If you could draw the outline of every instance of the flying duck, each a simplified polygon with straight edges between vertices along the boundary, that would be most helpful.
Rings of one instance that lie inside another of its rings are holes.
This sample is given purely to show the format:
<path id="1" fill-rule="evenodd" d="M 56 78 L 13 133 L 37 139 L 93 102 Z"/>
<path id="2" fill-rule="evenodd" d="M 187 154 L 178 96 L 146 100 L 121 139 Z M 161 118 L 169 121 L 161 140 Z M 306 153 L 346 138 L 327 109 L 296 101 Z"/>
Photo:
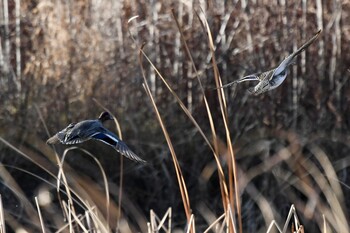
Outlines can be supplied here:
<path id="1" fill-rule="evenodd" d="M 239 83 L 247 81 L 259 81 L 259 83 L 254 87 L 249 88 L 248 90 L 251 94 L 258 95 L 265 92 L 276 88 L 281 85 L 287 76 L 289 66 L 294 63 L 293 59 L 314 42 L 317 38 L 321 32 L 321 28 L 314 36 L 296 51 L 290 55 L 281 62 L 277 68 L 261 73 L 249 75 L 220 87 L 219 88 L 227 87 L 232 85 L 236 83 Z"/>
<path id="2" fill-rule="evenodd" d="M 98 119 L 92 120 L 86 120 L 76 123 L 72 123 L 62 130 L 57 133 L 53 136 L 47 140 L 47 144 L 54 144 L 58 143 L 67 144 L 76 144 L 84 142 L 88 140 L 93 139 L 101 141 L 106 144 L 111 146 L 120 153 L 126 157 L 130 159 L 141 163 L 145 163 L 146 161 L 137 156 L 134 152 L 130 150 L 128 146 L 122 141 L 113 133 L 105 128 L 103 125 L 104 122 L 108 120 L 114 120 L 110 113 L 106 112 L 102 112 Z"/>

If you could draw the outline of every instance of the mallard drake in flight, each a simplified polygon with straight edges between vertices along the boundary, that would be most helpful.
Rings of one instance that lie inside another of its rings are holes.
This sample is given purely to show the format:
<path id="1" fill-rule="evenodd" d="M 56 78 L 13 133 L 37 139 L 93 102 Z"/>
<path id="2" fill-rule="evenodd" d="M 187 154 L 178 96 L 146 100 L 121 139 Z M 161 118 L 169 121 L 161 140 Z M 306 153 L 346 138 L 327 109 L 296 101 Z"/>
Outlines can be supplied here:
<path id="1" fill-rule="evenodd" d="M 147 162 L 140 158 L 132 151 L 128 147 L 125 143 L 118 138 L 115 134 L 108 130 L 103 126 L 103 123 L 108 120 L 113 120 L 113 117 L 107 112 L 102 112 L 98 119 L 92 120 L 86 120 L 76 123 L 71 123 L 64 129 L 55 134 L 55 135 L 47 140 L 47 144 L 54 144 L 58 143 L 67 144 L 76 144 L 81 143 L 88 140 L 93 139 L 101 141 L 106 144 L 111 146 L 120 153 L 126 157 L 130 159 L 139 162 L 143 163 Z"/>
<path id="2" fill-rule="evenodd" d="M 314 36 L 296 51 L 290 55 L 281 62 L 277 68 L 261 73 L 254 74 L 246 76 L 240 79 L 227 84 L 220 87 L 221 88 L 227 87 L 232 85 L 236 83 L 239 83 L 247 81 L 259 81 L 259 83 L 254 87 L 249 88 L 248 91 L 252 94 L 257 95 L 276 88 L 281 85 L 287 76 L 289 66 L 293 63 L 293 59 L 314 42 L 317 38 L 321 32 L 321 28 Z"/>

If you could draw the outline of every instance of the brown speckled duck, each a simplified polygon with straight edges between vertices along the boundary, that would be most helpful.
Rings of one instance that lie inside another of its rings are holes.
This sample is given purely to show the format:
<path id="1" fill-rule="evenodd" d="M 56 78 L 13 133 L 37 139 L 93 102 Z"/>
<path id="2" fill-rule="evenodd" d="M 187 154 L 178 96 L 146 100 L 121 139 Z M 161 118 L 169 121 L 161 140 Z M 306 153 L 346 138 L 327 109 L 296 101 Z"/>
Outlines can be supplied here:
<path id="1" fill-rule="evenodd" d="M 287 76 L 289 66 L 294 63 L 294 58 L 300 54 L 304 50 L 312 44 L 318 37 L 322 30 L 319 30 L 314 36 L 297 50 L 282 61 L 277 68 L 261 73 L 249 75 L 220 87 L 221 88 L 230 86 L 236 83 L 239 83 L 247 81 L 260 81 L 257 85 L 248 89 L 249 93 L 254 95 L 258 95 L 265 92 L 276 88 L 281 85 Z"/>

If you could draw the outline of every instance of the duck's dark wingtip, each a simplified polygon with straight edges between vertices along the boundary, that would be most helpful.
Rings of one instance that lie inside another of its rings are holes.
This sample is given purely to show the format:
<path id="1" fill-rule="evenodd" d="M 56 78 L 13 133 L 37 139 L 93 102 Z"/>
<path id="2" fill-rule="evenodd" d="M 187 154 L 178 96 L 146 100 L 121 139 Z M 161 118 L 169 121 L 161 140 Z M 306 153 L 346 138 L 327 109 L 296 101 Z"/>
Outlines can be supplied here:
<path id="1" fill-rule="evenodd" d="M 147 163 L 148 165 L 148 162 L 142 159 L 140 160 L 134 160 L 140 164 L 146 165 Z"/>
<path id="2" fill-rule="evenodd" d="M 122 154 L 129 159 L 138 163 L 143 164 L 147 164 L 147 161 L 142 159 L 137 155 L 134 153 L 130 151 L 127 153 Z"/>

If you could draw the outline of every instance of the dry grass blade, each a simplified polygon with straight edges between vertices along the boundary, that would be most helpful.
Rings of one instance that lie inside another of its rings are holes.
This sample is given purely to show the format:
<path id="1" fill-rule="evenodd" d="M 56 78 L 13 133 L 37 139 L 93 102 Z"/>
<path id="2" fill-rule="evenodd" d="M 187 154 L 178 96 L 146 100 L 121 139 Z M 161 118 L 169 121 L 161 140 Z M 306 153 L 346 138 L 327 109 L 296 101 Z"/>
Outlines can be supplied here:
<path id="1" fill-rule="evenodd" d="M 331 207 L 327 212 L 330 211 L 326 216 L 329 220 L 333 227 L 339 232 L 349 232 L 349 225 L 342 207 L 342 198 L 339 198 L 339 195 L 342 196 L 341 191 L 336 187 L 332 187 L 333 182 L 329 182 L 317 166 L 317 165 L 308 160 L 304 160 L 301 164 L 308 171 L 310 176 L 316 181 L 316 183 L 322 191 L 325 196 L 327 201 Z M 321 163 L 325 163 L 323 168 L 328 168 L 332 165 L 325 165 L 330 162 L 325 159 L 324 155 L 320 155 L 320 151 L 316 151 L 316 157 Z M 330 170 L 328 173 L 332 173 Z M 331 174 L 330 177 L 334 177 Z M 338 191 L 337 193 L 334 191 Z"/>
<path id="2" fill-rule="evenodd" d="M 68 222 L 69 232 L 73 232 L 73 226 L 72 217 L 70 213 L 70 208 L 68 207 L 67 209 L 67 205 L 68 206 L 66 202 L 62 200 L 60 204 L 61 204 L 61 208 L 63 212 L 65 217 L 65 221 Z"/>
<path id="3" fill-rule="evenodd" d="M 122 198 L 123 183 L 124 165 L 123 161 L 124 156 L 119 156 L 120 160 L 120 169 L 119 174 L 120 172 L 119 186 L 118 205 L 118 212 L 117 227 L 117 231 L 118 231 L 120 223 L 121 214 Z M 119 138 L 122 140 L 123 140 L 121 128 L 118 120 L 111 112 L 111 111 L 95 98 L 93 98 L 93 102 L 94 101 L 101 107 L 106 111 L 110 113 L 113 117 L 113 119 L 117 129 Z M 109 224 L 109 214 L 108 212 L 107 220 L 108 226 Z"/>
<path id="4" fill-rule="evenodd" d="M 68 230 L 66 228 L 70 226 L 72 226 L 72 221 L 69 221 L 69 222 L 56 231 L 54 232 L 56 233 L 58 233 L 63 232 Z M 78 219 L 78 221 L 81 222 L 84 218 L 84 216 L 80 216 L 79 214 Z M 88 222 L 87 225 L 88 226 L 87 229 L 91 230 L 92 228 L 93 230 L 93 226 L 91 226 Z M 66 207 L 67 205 L 65 204 L 64 206 Z M 76 221 L 75 219 L 74 221 Z M 87 227 L 83 227 L 85 228 Z"/>
<path id="5" fill-rule="evenodd" d="M 176 17 L 175 18 L 175 14 L 174 10 L 172 10 L 172 14 L 177 26 L 181 36 L 182 41 L 184 45 L 186 53 L 190 60 L 193 68 L 195 72 L 195 75 L 199 84 L 201 93 L 202 93 L 204 102 L 208 117 L 212 134 L 214 145 L 214 147 L 213 154 L 217 165 L 219 178 L 220 182 L 220 187 L 222 198 L 224 208 L 229 203 L 229 199 L 227 189 L 227 185 L 225 179 L 225 178 L 221 164 L 218 155 L 218 151 L 217 138 L 216 131 L 213 119 L 208 101 L 205 94 L 203 86 L 201 81 L 195 64 L 193 58 L 189 49 L 183 33 L 183 31 Z M 196 123 L 195 125 L 201 133 L 201 129 L 197 127 Z M 189 111 L 187 112 L 190 114 L 189 118 L 191 115 Z M 207 144 L 211 145 L 210 143 Z"/>
<path id="6" fill-rule="evenodd" d="M 101 164 L 95 156 L 94 156 L 89 152 L 83 149 L 76 147 L 70 147 L 65 150 L 61 160 L 61 165 L 57 178 L 57 193 L 59 193 L 60 182 L 62 177 L 64 185 L 66 189 L 68 200 L 72 205 L 72 207 L 71 211 L 76 215 L 74 210 L 73 201 L 68 183 L 67 182 L 63 167 L 64 162 L 67 155 L 71 150 L 80 150 L 93 159 L 98 166 L 102 175 L 105 189 L 106 206 L 106 210 L 107 222 L 109 219 L 109 209 L 110 203 L 109 192 L 109 188 L 106 174 Z M 81 200 L 84 204 L 86 202 L 82 200 Z"/>
<path id="7" fill-rule="evenodd" d="M 65 187 L 66 192 L 68 199 L 68 203 L 72 204 L 71 208 L 69 208 L 69 212 L 65 212 L 66 214 L 70 213 L 70 211 L 74 211 L 72 212 L 75 213 L 74 204 L 73 206 L 74 202 L 72 200 L 71 189 L 67 181 L 67 179 L 63 169 L 63 165 L 66 155 L 70 150 L 74 149 L 78 149 L 78 147 L 72 147 L 74 148 L 69 148 L 64 151 L 63 155 L 62 160 L 58 160 L 59 172 L 58 170 L 57 180 L 57 184 L 56 189 L 57 195 L 59 199 L 61 206 L 62 209 L 67 209 L 61 204 L 63 204 L 62 199 L 60 195 L 61 177 L 62 177 L 64 187 Z M 71 216 L 70 215 L 66 215 L 66 216 L 69 220 Z"/>
<path id="8" fill-rule="evenodd" d="M 331 162 L 325 152 L 319 147 L 313 144 L 310 148 L 311 151 L 315 156 L 319 163 L 323 168 L 324 173 L 325 171 L 325 176 L 327 179 L 332 191 L 334 192 L 338 199 L 340 203 L 344 203 L 345 198 L 343 193 L 335 170 Z"/>
<path id="9" fill-rule="evenodd" d="M 224 98 L 224 93 L 223 89 L 217 89 L 218 97 L 226 134 L 227 144 L 229 151 L 228 156 L 229 182 L 229 186 L 230 204 L 233 211 L 234 211 L 234 202 L 236 205 L 238 218 L 239 232 L 243 232 L 242 225 L 241 212 L 240 197 L 240 193 L 238 184 L 236 166 L 232 143 L 230 133 L 228 126 L 227 110 L 225 96 Z M 220 76 L 216 61 L 215 56 L 214 44 L 211 33 L 208 23 L 206 19 L 201 19 L 197 13 L 197 16 L 201 21 L 205 27 L 206 33 L 208 40 L 210 51 L 212 55 L 211 57 L 213 67 L 216 86 L 218 87 L 222 86 L 222 82 Z M 233 197 L 235 194 L 235 198 Z"/>
<path id="10" fill-rule="evenodd" d="M 163 229 L 165 232 L 170 233 L 171 231 L 172 210 L 172 209 L 173 208 L 168 208 L 167 212 L 164 215 L 162 219 L 161 219 L 155 214 L 153 210 L 150 211 L 150 221 L 149 225 L 150 229 L 147 231 L 150 233 L 157 232 L 161 229 Z M 167 218 L 168 220 L 168 224 L 166 227 L 165 225 Z"/>
<path id="11" fill-rule="evenodd" d="M 87 203 L 86 202 L 87 211 L 84 213 L 89 215 L 91 219 L 94 224 L 94 226 L 97 232 L 106 233 L 112 232 L 109 230 L 109 226 L 104 222 L 102 220 L 101 216 L 98 215 L 95 210 L 96 208 L 91 206 Z M 91 229 L 90 227 L 89 229 Z"/>
<path id="12" fill-rule="evenodd" d="M 293 221 L 292 226 L 295 226 L 296 228 L 294 232 L 303 232 L 303 226 L 301 225 L 296 212 L 294 204 L 292 204 L 290 209 L 286 220 L 282 231 L 280 227 L 278 224 L 275 220 L 272 220 L 267 230 L 267 233 L 269 233 L 272 231 L 273 227 L 277 228 L 278 232 L 283 233 L 287 233 L 288 228 L 292 218 L 293 216 L 294 223 Z"/>
<path id="13" fill-rule="evenodd" d="M 39 167 L 44 171 L 50 175 L 51 176 L 55 178 L 58 178 L 55 175 L 46 168 L 36 161 L 31 158 L 31 157 L 24 153 L 6 140 L 0 136 L 0 141 L 6 145 L 8 147 L 14 151 L 19 154 L 23 157 L 27 159 L 31 162 Z"/>
<path id="14" fill-rule="evenodd" d="M 191 215 L 191 210 L 189 198 L 186 186 L 178 160 L 169 135 L 159 112 L 148 85 L 147 81 L 142 64 L 142 55 L 143 51 L 141 47 L 139 55 L 139 61 L 142 73 L 144 79 L 144 83 L 143 85 L 146 92 L 151 101 L 153 107 L 155 111 L 157 118 L 167 142 L 170 152 L 171 153 L 174 165 L 179 186 L 185 211 L 188 223 L 190 221 Z M 191 232 L 194 233 L 194 228 L 191 228 Z"/>
<path id="15" fill-rule="evenodd" d="M 280 232 L 281 233 L 282 231 L 280 227 L 275 220 L 272 220 L 267 230 L 267 233 L 270 233 L 273 228 L 273 227 L 277 228 L 278 232 Z"/>
<path id="16" fill-rule="evenodd" d="M 297 216 L 294 204 L 292 204 L 292 205 L 289 212 L 283 228 L 282 233 L 286 233 L 290 222 L 292 217 L 294 218 L 294 225 L 296 228 L 296 230 L 300 230 L 299 229 L 301 225 Z"/>
<path id="17" fill-rule="evenodd" d="M 199 131 L 202 136 L 206 142 L 209 147 L 210 147 L 213 152 L 214 150 L 209 140 L 205 135 L 201 128 L 193 117 L 191 113 L 184 104 L 176 93 L 170 86 L 168 83 L 160 73 L 156 67 L 154 66 L 152 62 L 142 49 L 141 48 L 141 52 L 146 59 L 150 64 L 152 67 L 156 72 L 168 89 L 171 93 L 176 99 L 182 109 L 192 122 Z"/>
<path id="18" fill-rule="evenodd" d="M 144 52 L 142 48 L 140 50 L 140 54 L 142 54 L 147 60 L 152 67 L 156 72 L 166 86 L 170 92 L 176 99 L 180 106 L 189 118 L 194 124 L 207 143 L 209 147 L 210 147 L 214 154 L 214 156 L 218 165 L 219 176 L 221 181 L 220 183 L 222 192 L 224 199 L 223 197 L 224 209 L 227 205 L 228 201 L 226 200 L 228 196 L 227 186 L 226 185 L 224 177 L 222 168 L 219 161 L 217 153 L 218 150 L 213 148 L 207 137 L 205 135 L 198 124 L 189 111 L 178 96 L 172 89 L 170 86 L 158 70 L 153 64 L 152 62 Z M 215 138 L 215 130 L 213 122 L 211 117 L 210 110 L 209 111 L 209 118 L 211 122 L 212 131 Z M 133 37 L 130 31 L 129 32 L 134 42 L 136 43 L 136 41 Z M 207 110 L 209 109 L 207 102 L 206 104 Z M 137 18 L 135 17 L 131 19 L 130 18 L 129 22 L 133 19 Z M 142 68 L 142 70 L 144 76 L 144 71 Z M 144 77 L 144 78 L 146 82 L 145 75 Z M 140 61 L 141 65 L 142 67 L 142 63 Z M 214 145 L 216 145 L 215 142 Z"/>
<path id="19" fill-rule="evenodd" d="M 293 173 L 293 179 L 287 178 L 289 176 L 284 176 L 284 182 L 297 190 L 309 198 L 305 204 L 294 197 L 294 202 L 298 209 L 303 209 L 304 216 L 314 217 L 320 227 L 323 225 L 322 214 L 324 214 L 330 225 L 338 232 L 349 232 L 349 225 L 346 219 L 346 215 L 343 209 L 344 198 L 339 184 L 333 181 L 337 181 L 334 169 L 326 154 L 317 146 L 312 143 L 311 146 L 307 146 L 307 148 L 313 156 L 313 160 L 307 157 L 303 157 L 300 153 L 301 147 L 299 142 L 296 138 L 294 134 L 287 133 L 286 136 L 289 137 L 290 145 L 288 149 L 289 150 L 283 149 L 286 153 L 290 153 L 291 157 L 287 164 Z M 290 171 L 286 171 L 286 173 L 290 173 Z M 321 192 L 323 196 L 319 196 Z M 314 157 L 317 161 L 315 163 Z M 295 194 L 290 193 L 291 196 Z"/>
<path id="20" fill-rule="evenodd" d="M 190 221 L 188 222 L 187 229 L 186 233 L 195 232 L 196 232 L 195 229 L 195 223 L 194 216 L 195 215 L 191 214 Z"/>
<path id="21" fill-rule="evenodd" d="M 154 69 L 158 76 L 166 86 L 167 88 L 170 92 L 175 98 L 178 103 L 184 112 L 189 118 L 201 135 L 206 142 L 207 144 L 214 153 L 216 153 L 215 152 L 209 140 L 206 136 L 197 122 L 193 117 L 191 113 L 184 104 L 176 93 L 170 86 L 159 71 L 154 65 L 147 55 L 144 52 L 142 48 L 140 51 L 149 63 L 153 69 Z M 130 31 L 129 32 L 129 33 L 131 37 L 135 44 L 136 44 L 136 40 L 132 35 Z M 137 18 L 139 16 L 135 16 L 131 18 L 130 18 L 128 22 L 131 22 L 132 20 Z"/>
<path id="22" fill-rule="evenodd" d="M 0 233 L 4 233 L 6 232 L 5 225 L 4 212 L 2 200 L 2 196 L 0 194 L 0 225 L 1 223 L 0 228 Z"/>
<path id="23" fill-rule="evenodd" d="M 46 232 L 45 229 L 44 223 L 41 212 L 40 207 L 38 202 L 38 198 L 36 197 L 35 196 L 35 201 L 37 209 L 38 214 L 39 216 L 40 222 L 42 233 L 45 233 Z"/>
<path id="24" fill-rule="evenodd" d="M 26 197 L 25 193 L 20 186 L 17 181 L 6 168 L 7 167 L 3 166 L 0 162 L 0 174 L 1 182 L 5 184 L 7 185 L 5 186 L 10 187 L 10 188 L 15 195 L 20 201 L 22 204 L 23 202 L 24 211 L 27 215 L 31 222 L 38 225 L 40 224 L 40 221 L 38 217 L 35 209 L 32 205 L 31 201 Z"/>
<path id="25" fill-rule="evenodd" d="M 323 221 L 323 233 L 327 233 L 327 225 L 325 215 L 324 214 L 322 215 Z"/>
<path id="26" fill-rule="evenodd" d="M 39 108 L 36 104 L 35 107 L 35 108 L 40 119 L 45 129 L 47 136 L 50 138 L 51 135 L 49 131 L 45 121 Z M 57 153 L 54 145 L 52 145 L 52 147 L 55 153 L 54 153 L 57 164 L 58 164 L 59 170 L 60 171 L 62 167 L 62 164 L 59 157 Z M 60 206 L 61 204 L 61 209 L 63 209 L 61 198 L 59 190 L 60 190 L 59 182 L 60 182 L 58 178 L 57 180 L 57 188 L 56 186 L 57 191 L 57 195 L 59 202 Z M 70 193 L 69 188 L 67 188 L 65 193 L 69 196 L 71 196 Z M 63 177 L 65 181 L 65 176 L 63 176 Z M 68 187 L 66 186 L 65 186 L 66 188 Z M 65 213 L 67 212 L 62 212 Z"/>
<path id="27" fill-rule="evenodd" d="M 213 230 L 213 229 L 216 225 L 220 223 L 220 221 L 224 220 L 225 221 L 221 224 L 225 224 L 226 221 L 225 216 L 226 218 L 226 213 L 223 214 L 213 222 L 211 224 L 203 233 L 207 233 L 211 230 Z"/>
<path id="28" fill-rule="evenodd" d="M 89 212 L 87 211 L 85 211 L 85 215 L 86 223 L 88 229 L 93 230 L 93 227 Z"/>
<path id="29" fill-rule="evenodd" d="M 0 164 L 0 167 L 6 167 L 10 168 L 14 170 L 17 170 L 23 173 L 27 176 L 31 176 L 36 178 L 36 179 L 41 181 L 41 182 L 46 184 L 50 186 L 51 187 L 57 187 L 57 184 L 53 183 L 42 177 L 40 177 L 40 176 L 21 168 L 7 165 L 4 165 Z M 23 195 L 21 197 L 19 194 L 18 198 L 19 197 L 24 204 L 25 202 L 25 206 L 31 206 L 30 203 L 30 201 L 25 199 Z M 84 208 L 84 204 L 83 206 L 77 199 L 73 198 L 75 204 L 77 204 L 80 208 Z M 67 195 L 67 194 L 64 189 L 60 189 L 60 193 L 61 192 Z M 14 190 L 17 196 L 20 192 L 16 190 L 15 190 Z M 15 187 L 11 184 L 7 184 L 12 188 Z M 71 192 L 75 194 L 77 197 L 77 193 L 75 193 L 72 189 Z M 39 201 L 40 203 L 40 198 Z"/>
<path id="30" fill-rule="evenodd" d="M 49 138 L 50 138 L 51 134 L 50 134 L 46 123 L 43 117 L 39 107 L 35 104 L 34 106 L 36 111 L 37 111 L 37 113 L 44 127 L 46 133 Z M 57 153 L 54 145 L 52 145 L 53 149 L 54 149 L 55 153 L 54 152 L 56 161 L 57 162 L 59 166 L 60 164 L 60 160 Z"/>
<path id="31" fill-rule="evenodd" d="M 175 98 L 179 105 L 194 125 L 212 151 L 214 155 L 214 157 L 218 166 L 218 170 L 220 179 L 220 185 L 221 191 L 223 194 L 223 203 L 224 203 L 223 207 L 226 208 L 228 202 L 228 192 L 227 187 L 224 176 L 224 173 L 218 157 L 216 140 L 214 141 L 214 145 L 217 149 L 213 148 L 209 140 L 199 125 L 185 105 L 181 100 L 174 90 L 173 90 L 155 66 L 154 66 L 152 62 L 142 49 L 140 51 L 158 75 L 158 76 L 166 86 L 167 88 L 170 92 Z M 216 138 L 215 130 L 213 120 L 211 116 L 208 103 L 206 101 L 206 106 L 208 113 L 209 118 L 212 131 L 214 136 L 212 137 Z M 130 31 L 128 32 L 135 43 L 136 45 L 136 41 L 132 35 Z M 127 22 L 131 22 L 132 20 L 137 18 L 137 16 L 136 16 L 132 18 Z"/>
<path id="32" fill-rule="evenodd" d="M 177 177 L 180 190 L 183 202 L 184 207 L 188 221 L 190 220 L 191 212 L 190 202 L 189 199 L 186 186 L 183 177 L 174 149 L 172 145 L 171 140 L 163 123 L 153 98 L 147 85 L 146 83 L 144 86 L 148 96 L 149 96 L 152 102 L 152 104 L 156 112 L 157 116 L 158 119 L 164 134 L 170 150 L 172 157 Z"/>
<path id="33" fill-rule="evenodd" d="M 250 183 L 246 186 L 245 191 L 246 192 L 247 192 L 251 198 L 254 201 L 261 211 L 262 217 L 263 217 L 266 224 L 266 227 L 274 218 L 274 213 L 275 211 L 273 207 L 266 196 L 263 195 L 259 190 L 253 183 Z"/>
<path id="34" fill-rule="evenodd" d="M 75 212 L 73 212 L 71 208 L 72 204 L 66 204 L 65 201 L 63 205 L 64 207 L 68 213 L 69 218 L 68 219 L 69 224 L 70 232 L 74 232 L 73 230 L 73 226 L 76 226 L 74 225 L 78 224 L 83 232 L 87 233 L 89 232 L 79 218 L 81 217 L 80 215 L 76 215 Z M 75 222 L 76 224 L 74 224 Z"/>

